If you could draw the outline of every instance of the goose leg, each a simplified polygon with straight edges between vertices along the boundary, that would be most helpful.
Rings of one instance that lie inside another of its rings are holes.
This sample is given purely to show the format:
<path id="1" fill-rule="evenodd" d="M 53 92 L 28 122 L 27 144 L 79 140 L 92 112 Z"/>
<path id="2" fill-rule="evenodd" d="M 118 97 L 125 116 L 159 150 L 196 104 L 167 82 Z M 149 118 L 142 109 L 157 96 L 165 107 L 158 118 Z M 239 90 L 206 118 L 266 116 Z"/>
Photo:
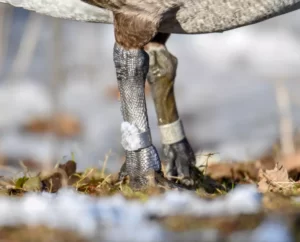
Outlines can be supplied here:
<path id="1" fill-rule="evenodd" d="M 150 129 L 148 123 L 147 111 L 144 92 L 146 76 L 148 71 L 149 58 L 146 52 L 142 49 L 131 49 L 127 50 L 120 45 L 116 43 L 114 47 L 114 60 L 116 68 L 119 91 L 120 90 L 121 110 L 124 121 L 122 125 L 122 144 L 126 152 L 126 160 L 120 172 L 120 179 L 122 179 L 125 175 L 130 177 L 130 186 L 135 189 L 139 189 L 154 182 L 155 184 L 155 173 L 160 173 L 161 169 L 161 164 L 156 150 L 151 141 Z"/>
<path id="2" fill-rule="evenodd" d="M 155 37 L 145 48 L 150 58 L 149 72 L 147 78 L 150 85 L 155 105 L 157 116 L 158 124 L 160 128 L 163 147 L 163 157 L 166 162 L 166 173 L 167 177 L 179 177 L 183 184 L 188 186 L 193 185 L 192 172 L 192 168 L 195 163 L 195 155 L 187 139 L 184 134 L 183 126 L 179 118 L 175 100 L 174 87 L 177 65 L 177 58 L 172 55 L 166 48 L 165 43 L 170 35 L 158 33 Z"/>
<path id="3" fill-rule="evenodd" d="M 140 189 L 150 185 L 159 183 L 170 188 L 177 187 L 181 187 L 176 185 L 164 178 L 161 172 L 161 163 L 156 148 L 152 145 L 151 136 L 148 120 L 145 96 L 145 82 L 149 67 L 149 55 L 144 51 L 144 47 L 155 36 L 161 19 L 160 15 L 155 16 L 151 15 L 141 15 L 139 11 L 135 12 L 136 8 L 132 8 L 133 11 L 124 11 L 120 11 L 122 7 L 126 6 L 126 1 L 102 1 L 84 0 L 85 2 L 100 7 L 109 9 L 113 12 L 114 20 L 114 29 L 116 42 L 114 48 L 114 57 L 121 103 L 121 111 L 124 121 L 122 125 L 122 144 L 126 153 L 126 159 L 119 174 L 119 179 L 122 180 L 125 176 L 129 176 L 130 186 L 134 189 Z"/>

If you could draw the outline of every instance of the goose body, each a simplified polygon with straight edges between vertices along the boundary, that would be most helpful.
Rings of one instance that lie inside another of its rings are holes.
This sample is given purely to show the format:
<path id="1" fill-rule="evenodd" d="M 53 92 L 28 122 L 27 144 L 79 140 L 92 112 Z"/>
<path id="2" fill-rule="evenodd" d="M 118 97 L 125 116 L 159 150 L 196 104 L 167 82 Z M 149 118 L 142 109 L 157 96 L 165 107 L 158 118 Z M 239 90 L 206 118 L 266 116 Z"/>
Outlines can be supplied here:
<path id="1" fill-rule="evenodd" d="M 300 0 L 202 0 L 107 0 L 48 0 L 0 0 L 3 3 L 8 3 L 16 7 L 20 7 L 29 10 L 54 17 L 81 21 L 113 24 L 113 15 L 111 11 L 134 15 L 138 18 L 151 18 L 159 23 L 158 31 L 165 33 L 173 33 L 190 34 L 220 32 L 251 24 L 292 11 L 296 10 L 300 8 Z M 113 3 L 114 7 L 108 6 L 101 2 Z M 93 6 L 82 1 L 96 4 L 101 7 Z"/>

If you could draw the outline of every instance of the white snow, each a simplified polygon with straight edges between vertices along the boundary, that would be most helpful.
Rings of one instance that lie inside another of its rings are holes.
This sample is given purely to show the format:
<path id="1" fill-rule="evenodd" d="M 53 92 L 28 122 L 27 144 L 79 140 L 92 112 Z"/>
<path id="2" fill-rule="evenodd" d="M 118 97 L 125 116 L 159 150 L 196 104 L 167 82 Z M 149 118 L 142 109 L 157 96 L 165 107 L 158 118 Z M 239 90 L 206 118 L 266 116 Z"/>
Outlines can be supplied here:
<path id="1" fill-rule="evenodd" d="M 259 211 L 261 201 L 255 186 L 242 186 L 235 189 L 223 198 L 207 201 L 198 197 L 191 192 L 187 192 L 169 191 L 162 195 L 151 198 L 145 203 L 127 200 L 120 195 L 109 197 L 97 198 L 86 195 L 80 194 L 69 188 L 60 190 L 58 194 L 40 193 L 42 194 L 32 193 L 25 194 L 23 198 L 0 197 L 0 226 L 8 225 L 12 226 L 17 225 L 35 225 L 40 224 L 55 228 L 62 228 L 71 229 L 77 231 L 85 236 L 95 236 L 100 226 L 104 227 L 101 233 L 105 231 L 105 236 L 111 241 L 119 241 L 121 234 L 123 239 L 134 240 L 141 237 L 147 241 L 163 241 L 166 233 L 156 222 L 149 220 L 150 216 L 159 217 L 169 215 L 214 216 L 255 213 Z M 117 234 L 114 233 L 115 229 L 124 231 Z"/>
<path id="2" fill-rule="evenodd" d="M 291 242 L 293 241 L 291 237 L 291 235 L 286 223 L 284 223 L 285 221 L 280 217 L 271 217 L 267 219 L 259 226 L 259 227 L 254 230 L 251 237 L 253 242 L 266 242 L 270 241 L 275 242 Z"/>
<path id="3" fill-rule="evenodd" d="M 44 193 L 27 193 L 21 198 L 0 196 L 0 226 L 33 225 L 43 225 L 53 228 L 68 229 L 79 232 L 83 236 L 95 240 L 100 237 L 105 241 L 145 241 L 149 242 L 164 241 L 184 241 L 194 241 L 187 238 L 201 238 L 205 241 L 218 241 L 221 237 L 217 230 L 211 229 L 186 231 L 185 233 L 173 233 L 164 229 L 161 225 L 150 218 L 157 217 L 180 215 L 187 215 L 199 217 L 225 216 L 258 213 L 261 209 L 261 197 L 254 185 L 241 185 L 229 192 L 226 196 L 212 200 L 205 200 L 188 191 L 168 191 L 164 194 L 151 198 L 145 203 L 135 200 L 127 200 L 119 194 L 111 197 L 92 197 L 84 194 L 80 194 L 70 188 L 61 189 L 57 194 Z M 228 241 L 263 242 L 292 242 L 291 235 L 283 218 L 269 217 L 252 231 L 243 231 L 235 232 L 228 237 Z"/>
<path id="4" fill-rule="evenodd" d="M 214 216 L 225 215 L 248 214 L 254 213 L 260 210 L 261 202 L 260 196 L 255 186 L 249 185 L 241 185 L 236 188 L 230 192 L 224 197 L 212 200 L 208 200 L 200 199 L 195 194 L 188 192 L 184 192 L 176 191 L 168 192 L 160 197 L 150 199 L 146 205 L 146 209 L 150 214 L 159 215 L 181 214 L 201 216 Z"/>
<path id="5" fill-rule="evenodd" d="M 1 83 L 0 90 L 0 108 L 1 112 L 0 119 L 0 127 L 2 130 L 8 127 L 11 127 L 15 125 L 19 125 L 23 124 L 27 122 L 35 116 L 42 117 L 46 117 L 50 116 L 53 108 L 50 99 L 49 94 L 46 88 L 33 82 L 33 80 L 27 79 L 20 80 L 15 80 L 14 83 L 5 84 Z"/>

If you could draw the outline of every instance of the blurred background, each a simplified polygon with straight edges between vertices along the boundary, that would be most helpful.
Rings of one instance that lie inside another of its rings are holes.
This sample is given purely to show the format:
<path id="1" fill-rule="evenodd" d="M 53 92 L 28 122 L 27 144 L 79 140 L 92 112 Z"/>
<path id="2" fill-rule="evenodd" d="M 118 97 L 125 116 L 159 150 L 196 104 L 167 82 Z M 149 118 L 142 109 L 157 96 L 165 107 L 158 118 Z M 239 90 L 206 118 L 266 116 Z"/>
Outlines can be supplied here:
<path id="1" fill-rule="evenodd" d="M 69 159 L 75 157 L 80 170 L 89 167 L 100 167 L 108 156 L 107 169 L 112 173 L 120 168 L 123 158 L 123 150 L 120 144 L 120 130 L 121 118 L 115 71 L 112 56 L 114 42 L 113 27 L 109 25 L 58 20 L 0 4 L 0 161 L 3 166 L 18 166 L 20 160 L 27 165 L 48 164 Z M 277 82 L 288 90 L 291 114 L 289 127 L 296 131 L 300 124 L 300 84 L 300 15 L 298 11 L 260 23 L 220 34 L 192 35 L 173 35 L 167 45 L 171 53 L 178 57 L 179 65 L 175 88 L 178 109 L 184 124 L 186 133 L 196 153 L 207 152 L 217 152 L 222 160 L 245 161 L 256 159 L 266 152 L 280 136 L 280 119 L 282 112 L 278 107 Z M 147 100 L 150 123 L 154 144 L 160 149 L 160 139 L 151 95 L 147 93 Z"/>

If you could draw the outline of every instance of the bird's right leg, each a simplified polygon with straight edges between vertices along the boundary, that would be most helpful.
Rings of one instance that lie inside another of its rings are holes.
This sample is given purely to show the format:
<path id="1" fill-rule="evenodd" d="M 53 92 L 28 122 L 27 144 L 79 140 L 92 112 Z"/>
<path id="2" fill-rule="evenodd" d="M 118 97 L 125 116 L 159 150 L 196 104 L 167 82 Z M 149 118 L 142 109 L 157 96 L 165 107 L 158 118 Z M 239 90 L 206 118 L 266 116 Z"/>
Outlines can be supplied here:
<path id="1" fill-rule="evenodd" d="M 122 125 L 122 144 L 126 152 L 126 160 L 121 169 L 119 176 L 121 181 L 127 175 L 130 179 L 130 186 L 134 189 L 141 189 L 151 185 L 155 185 L 160 184 L 174 186 L 164 178 L 161 172 L 161 163 L 157 152 L 151 140 L 151 134 L 148 119 L 145 97 L 145 84 L 149 66 L 149 57 L 143 48 L 146 43 L 150 41 L 155 34 L 156 28 L 156 24 L 150 28 L 153 23 L 143 19 L 138 21 L 130 16 L 119 14 L 115 14 L 115 31 L 116 43 L 114 49 L 114 61 L 116 69 L 119 90 L 120 92 L 121 110 L 124 122 Z"/>
<path id="2" fill-rule="evenodd" d="M 149 65 L 149 70 L 147 78 L 151 88 L 156 110 L 158 123 L 160 130 L 163 147 L 163 153 L 166 164 L 166 173 L 167 177 L 179 177 L 182 184 L 189 186 L 194 184 L 192 175 L 195 162 L 195 155 L 185 135 L 183 126 L 180 120 L 176 105 L 174 90 L 174 86 L 177 66 L 177 58 L 172 55 L 166 48 L 165 44 L 169 36 L 169 34 L 158 33 L 145 48 L 150 58 Z"/>
<path id="3" fill-rule="evenodd" d="M 120 92 L 121 108 L 122 114 L 124 121 L 122 125 L 122 144 L 126 152 L 126 160 L 120 172 L 120 179 L 122 180 L 124 176 L 130 176 L 130 185 L 135 189 L 139 189 L 152 184 L 155 185 L 155 173 L 160 173 L 161 166 L 159 157 L 156 150 L 151 141 L 151 135 L 148 121 L 144 90 L 146 77 L 148 70 L 148 63 L 149 59 L 147 53 L 142 49 L 127 49 L 116 42 L 114 49 L 114 58 L 117 74 L 118 84 Z"/>

